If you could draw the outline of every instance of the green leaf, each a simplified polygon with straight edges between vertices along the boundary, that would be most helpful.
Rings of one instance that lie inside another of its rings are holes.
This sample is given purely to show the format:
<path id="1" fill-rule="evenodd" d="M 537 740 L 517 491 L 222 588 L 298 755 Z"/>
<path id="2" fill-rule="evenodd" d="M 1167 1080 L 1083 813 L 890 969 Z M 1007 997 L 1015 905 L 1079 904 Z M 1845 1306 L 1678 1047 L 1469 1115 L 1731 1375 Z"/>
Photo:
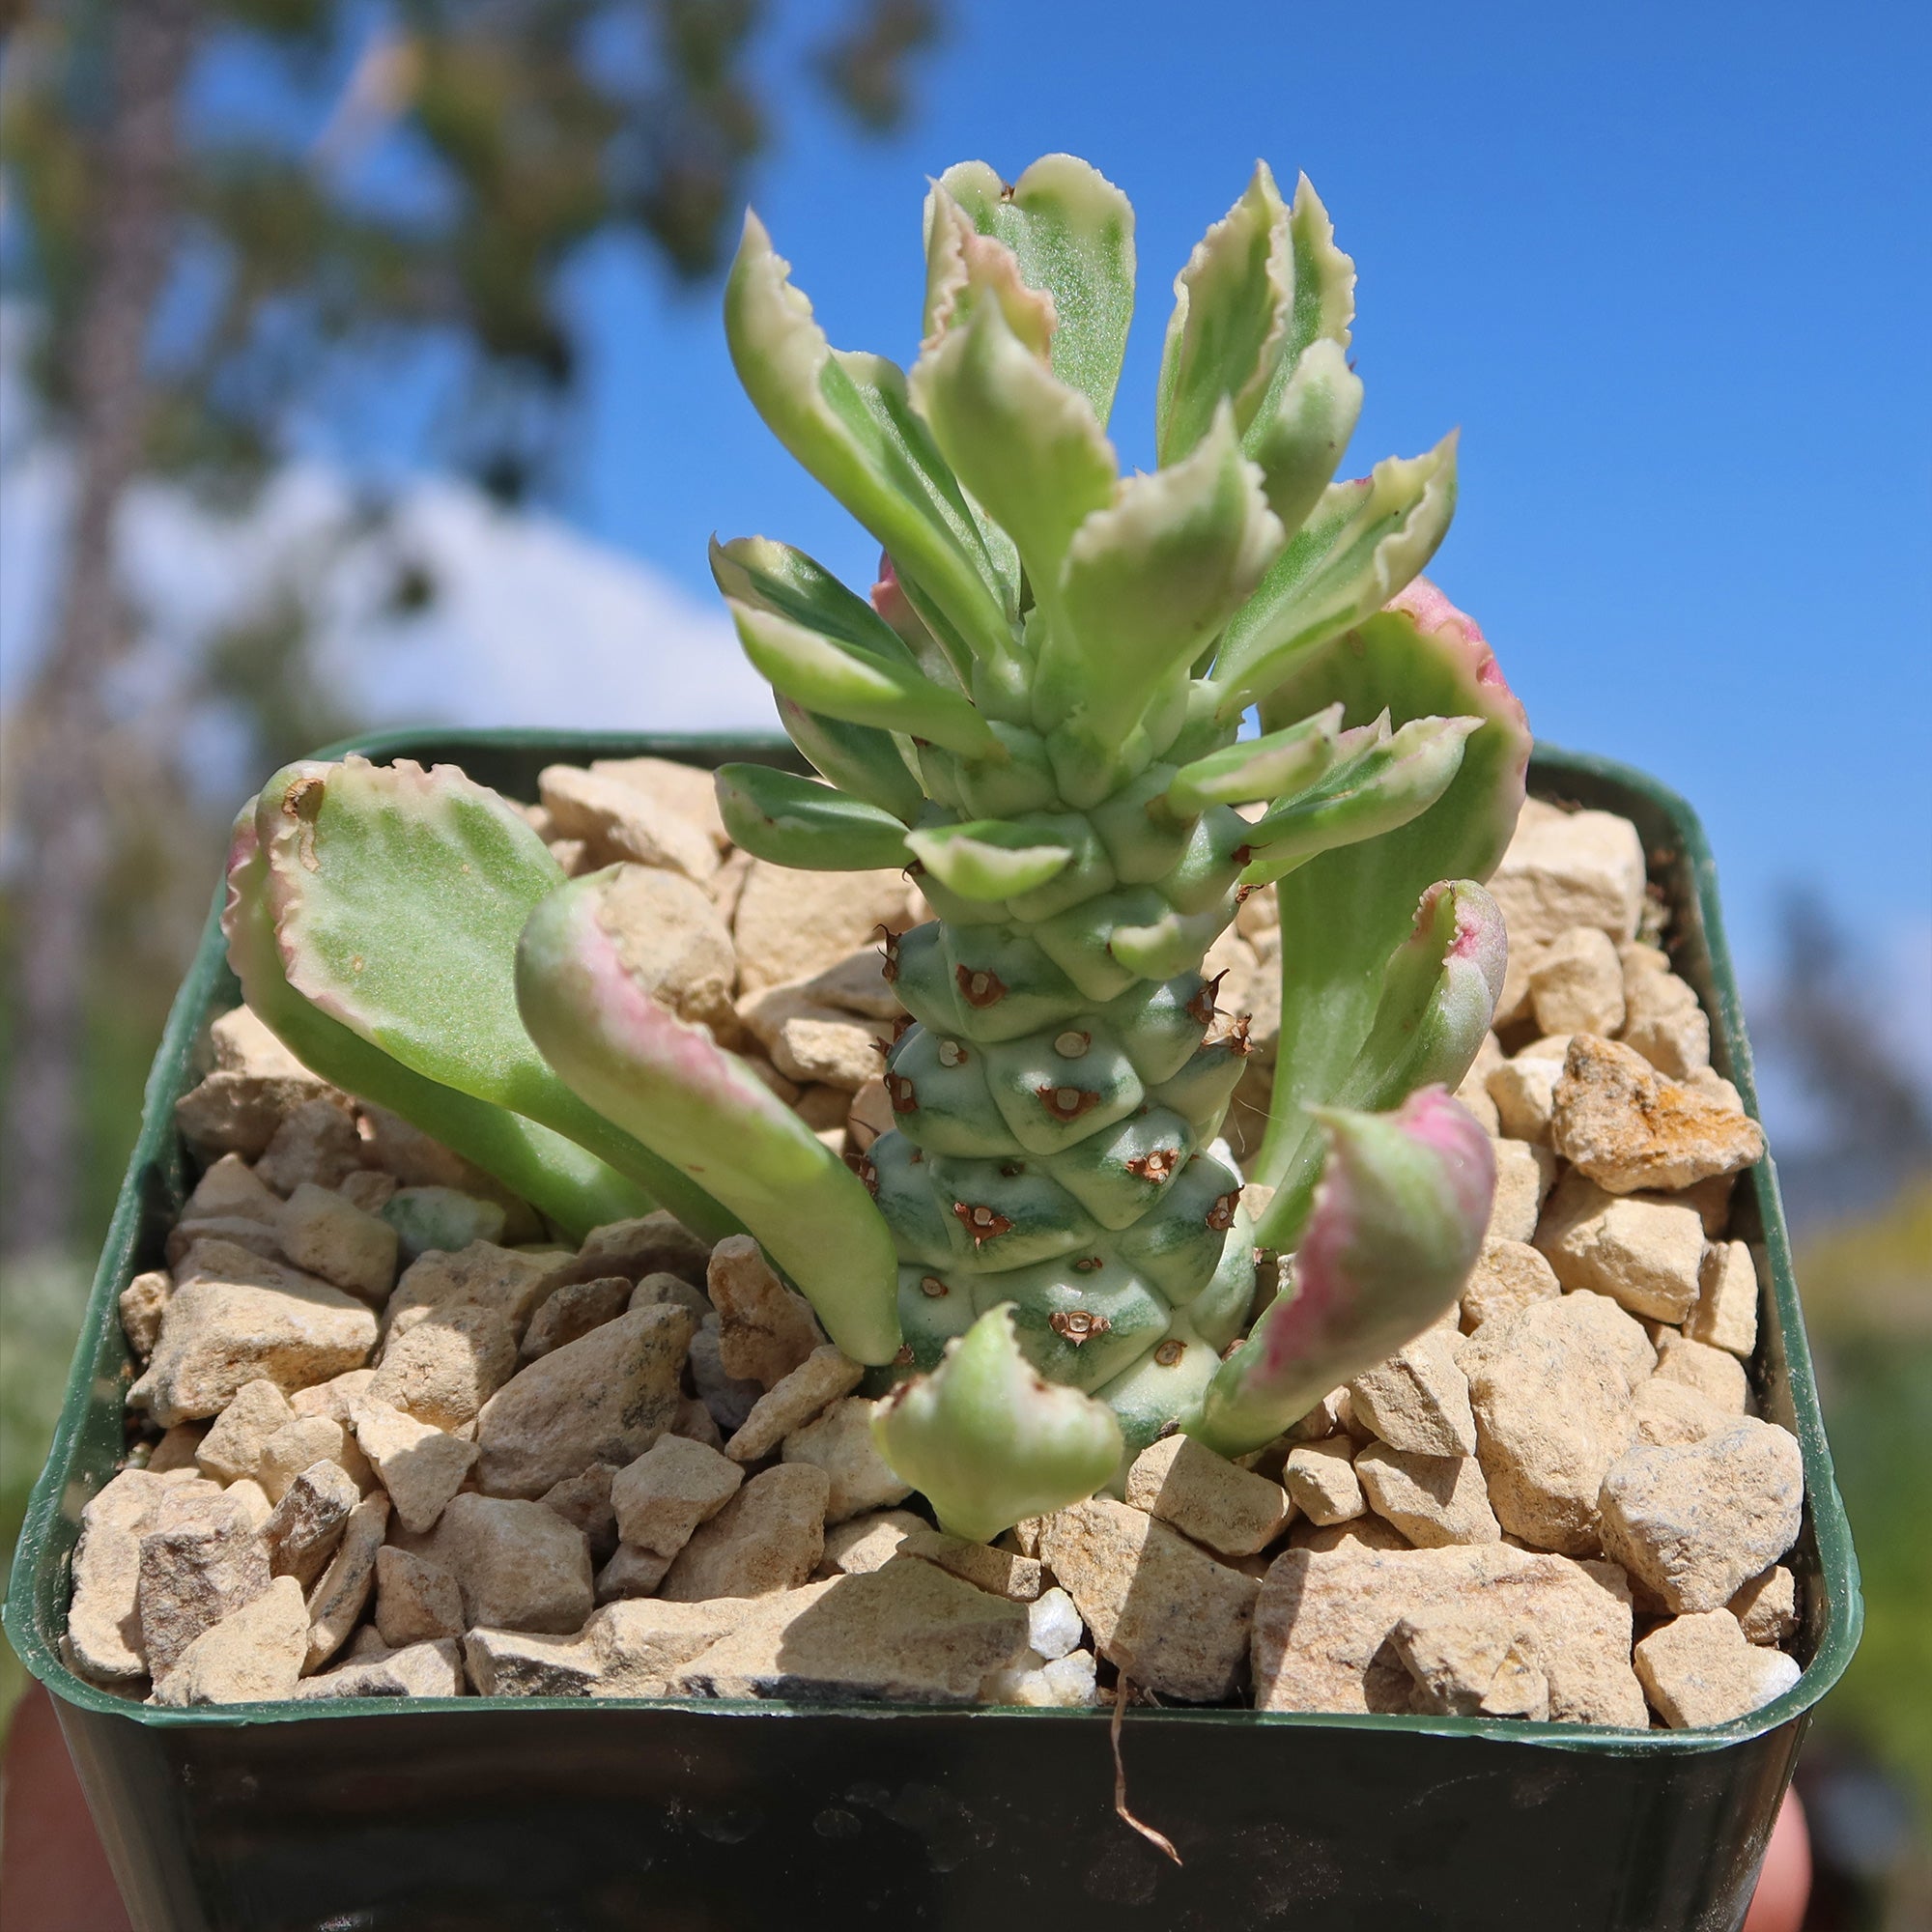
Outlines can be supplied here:
<path id="1" fill-rule="evenodd" d="M 651 1195 L 577 1144 L 516 1113 L 420 1075 L 320 1009 L 289 985 L 279 951 L 267 889 L 269 872 L 255 834 L 252 807 L 238 823 L 231 850 L 223 923 L 230 960 L 249 1008 L 306 1066 L 343 1091 L 394 1113 L 475 1164 L 532 1205 L 575 1240 L 598 1226 L 646 1213 L 658 1204 Z"/>
<path id="2" fill-rule="evenodd" d="M 1188 816 L 1216 804 L 1229 806 L 1278 799 L 1311 786 L 1327 773 L 1339 756 L 1342 706 L 1338 703 L 1298 724 L 1262 737 L 1243 740 L 1199 758 L 1176 772 L 1165 792 L 1166 805 L 1178 815 Z"/>
<path id="3" fill-rule="evenodd" d="M 1072 845 L 1056 841 L 1023 821 L 982 820 L 960 824 L 923 828 L 907 834 L 904 838 L 923 867 L 945 887 L 964 898 L 981 901 L 1003 900 L 1045 885 L 1062 872 L 1075 856 Z"/>
<path id="4" fill-rule="evenodd" d="M 799 869 L 829 871 L 861 870 L 906 865 L 905 828 L 892 815 L 861 800 L 794 774 L 758 764 L 728 764 L 718 768 L 714 779 L 724 825 L 733 843 L 771 863 Z"/>
<path id="5" fill-rule="evenodd" d="M 1240 455 L 1230 406 L 1224 400 L 1210 432 L 1183 463 L 1125 481 L 1113 506 L 1091 513 L 1073 536 L 1063 572 L 1055 616 L 1041 649 L 1037 690 L 1037 724 L 1050 729 L 1077 711 L 1094 736 L 1123 736 L 1166 679 L 1182 674 L 1264 571 L 1282 542 L 1282 530 L 1262 497 L 1259 471 Z"/>
<path id="6" fill-rule="evenodd" d="M 1002 583 L 953 481 L 905 400 L 900 373 L 881 357 L 836 355 L 812 317 L 810 302 L 788 281 L 788 266 L 773 252 L 762 225 L 748 213 L 743 242 L 727 282 L 724 309 L 727 338 L 738 377 L 760 414 L 794 457 L 873 534 L 943 614 L 951 630 L 974 654 L 999 660 L 1013 646 L 1009 587 Z"/>
<path id="7" fill-rule="evenodd" d="M 1355 426 L 1363 399 L 1363 385 L 1349 366 L 1346 351 L 1331 340 L 1317 341 L 1300 356 L 1290 378 L 1258 412 L 1244 439 L 1244 451 L 1262 468 L 1268 503 L 1287 530 L 1296 530 L 1315 510 L 1340 464 Z"/>
<path id="8" fill-rule="evenodd" d="M 1168 466 L 1188 454 L 1208 431 L 1223 398 L 1232 401 L 1236 428 L 1245 433 L 1267 393 L 1288 342 L 1293 277 L 1287 210 L 1265 162 L 1258 162 L 1249 185 L 1226 216 L 1209 228 L 1174 283 L 1175 305 L 1167 331 L 1157 391 L 1156 442 L 1159 463 Z"/>
<path id="9" fill-rule="evenodd" d="M 655 1151 L 691 1192 L 701 1190 L 726 1205 L 812 1304 L 832 1340 L 854 1360 L 890 1363 L 899 1347 L 896 1259 L 886 1224 L 859 1179 L 742 1061 L 717 1044 L 707 1028 L 681 1022 L 649 996 L 628 970 L 619 938 L 606 929 L 599 915 L 604 876 L 593 874 L 562 885 L 532 911 L 517 950 L 515 973 L 518 1003 L 531 1037 L 586 1108 Z"/>
<path id="10" fill-rule="evenodd" d="M 518 1017 L 514 981 L 516 940 L 532 907 L 563 878 L 541 839 L 505 801 L 448 765 L 427 770 L 407 760 L 384 767 L 353 755 L 338 764 L 307 762 L 285 768 L 257 798 L 255 827 L 268 867 L 268 895 L 288 984 L 322 1011 L 425 1079 L 523 1115 L 575 1141 L 639 1183 L 696 1232 L 716 1238 L 736 1229 L 729 1215 L 673 1168 L 583 1105 L 546 1065 Z"/>
<path id="11" fill-rule="evenodd" d="M 997 239 L 1013 252 L 1026 285 L 1052 295 L 1057 321 L 1050 351 L 1053 374 L 1087 396 L 1102 427 L 1109 418 L 1132 314 L 1135 277 L 1134 214 L 1128 199 L 1087 162 L 1057 153 L 1035 161 L 1009 190 L 996 172 L 981 161 L 950 167 L 937 184 L 959 205 L 980 233 Z M 929 284 L 926 319 L 928 334 L 937 289 Z M 933 222 L 933 202 L 928 199 L 928 235 Z"/>
<path id="12" fill-rule="evenodd" d="M 778 691 L 806 709 L 852 723 L 900 730 L 969 756 L 997 757 L 1005 754 L 980 714 L 960 692 L 941 688 L 923 676 L 895 638 L 896 657 L 834 639 L 771 611 L 727 599 L 745 655 Z"/>
<path id="13" fill-rule="evenodd" d="M 889 811 L 905 825 L 914 822 L 926 804 L 918 780 L 907 767 L 896 741 L 888 731 L 833 719 L 809 711 L 781 694 L 773 694 L 781 723 L 791 741 L 818 772 L 838 788 Z"/>
<path id="14" fill-rule="evenodd" d="M 1358 624 L 1386 603 L 1427 564 L 1449 526 L 1456 495 L 1455 432 L 1422 457 L 1379 462 L 1370 476 L 1330 487 L 1223 635 L 1210 678 L 1222 695 L 1218 713 L 1230 720 L 1275 688 L 1314 647 Z"/>
<path id="15" fill-rule="evenodd" d="M 867 653 L 912 664 L 918 657 L 883 616 L 816 560 L 791 546 L 761 537 L 740 537 L 722 544 L 713 538 L 708 554 L 714 580 L 726 599 L 765 611 Z"/>
<path id="16" fill-rule="evenodd" d="M 938 1369 L 903 1382 L 881 1402 L 871 1426 L 878 1449 L 894 1471 L 927 1496 L 943 1529 L 970 1540 L 988 1541 L 1028 1517 L 1048 1514 L 1085 1499 L 1110 1480 L 1123 1455 L 1120 1425 L 1110 1407 L 1071 1388 L 1044 1382 L 1017 1347 L 1011 1302 L 1002 1302 L 978 1319 L 965 1334 L 948 1343 Z"/>

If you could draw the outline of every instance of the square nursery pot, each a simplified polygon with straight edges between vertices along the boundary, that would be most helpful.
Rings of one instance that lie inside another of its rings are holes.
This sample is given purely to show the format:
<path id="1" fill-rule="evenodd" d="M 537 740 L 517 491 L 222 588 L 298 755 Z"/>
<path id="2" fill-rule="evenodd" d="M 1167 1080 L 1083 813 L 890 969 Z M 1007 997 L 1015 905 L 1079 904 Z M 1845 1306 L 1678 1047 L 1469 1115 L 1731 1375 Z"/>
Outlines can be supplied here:
<path id="1" fill-rule="evenodd" d="M 49 1461 L 34 1493 L 12 1577 L 5 1627 L 31 1671 L 48 1685 L 121 1888 L 141 1932 L 710 1932 L 789 1921 L 979 1928 L 1017 1913 L 1036 1927 L 1235 1928 L 1279 1923 L 1303 1931 L 1736 1932 L 1812 1709 L 1848 1663 L 1861 1624 L 1857 1569 L 1823 1432 L 1775 1173 L 1767 1158 L 1738 1190 L 1734 1233 L 1751 1244 L 1764 1289 L 1754 1387 L 1762 1411 L 1801 1440 L 1808 1499 L 1791 1564 L 1804 1589 L 1800 1682 L 1773 1703 L 1721 1730 L 1647 1732 L 1469 1719 L 1136 1709 L 1123 1729 L 1132 1808 L 1171 1835 L 1186 1862 L 1177 1869 L 1114 1816 L 1108 1714 L 724 1702 L 470 1698 L 410 1710 L 386 1699 L 167 1710 L 128 1702 L 79 1680 L 61 1661 L 70 1568 L 83 1504 L 109 1479 L 123 1451 L 123 1394 L 133 1375 L 115 1302 L 133 1273 L 156 1264 L 188 1177 L 173 1120 L 206 1021 L 239 997 L 213 923 L 176 1003 L 148 1085 L 144 1121 L 100 1262 Z M 1712 1013 L 1715 1060 L 1755 1112 L 1751 1066 L 1704 833 L 1684 802 L 1633 769 L 1546 749 L 1531 766 L 1535 793 L 1627 814 L 1638 825 L 1670 912 L 1674 961 Z M 775 741 L 500 734 L 390 734 L 361 743 L 372 754 L 461 762 L 478 780 L 530 797 L 545 763 L 650 753 L 706 766 L 731 757 L 795 763 Z"/>

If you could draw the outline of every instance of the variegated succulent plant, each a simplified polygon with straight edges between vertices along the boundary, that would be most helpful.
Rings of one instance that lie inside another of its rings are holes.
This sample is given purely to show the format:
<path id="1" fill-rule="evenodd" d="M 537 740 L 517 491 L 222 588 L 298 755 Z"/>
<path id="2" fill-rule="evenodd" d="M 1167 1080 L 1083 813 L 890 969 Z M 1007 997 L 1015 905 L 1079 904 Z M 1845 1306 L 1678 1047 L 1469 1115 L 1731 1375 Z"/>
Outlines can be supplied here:
<path id="1" fill-rule="evenodd" d="M 1133 213 L 1124 197 L 1085 162 L 1055 155 L 1007 185 L 981 163 L 952 168 L 928 193 L 923 341 L 909 376 L 879 356 L 833 351 L 753 216 L 728 282 L 725 327 L 741 381 L 777 437 L 884 548 L 880 582 L 862 599 L 804 554 L 758 537 L 716 547 L 712 563 L 748 656 L 772 683 L 787 733 L 819 776 L 737 764 L 717 775 L 726 829 L 752 854 L 807 869 L 909 868 L 937 917 L 888 942 L 889 973 L 910 1016 L 885 1065 L 895 1121 L 854 1175 L 731 1054 L 650 998 L 603 909 L 611 874 L 568 880 L 511 808 L 452 771 L 306 763 L 280 774 L 242 820 L 231 871 L 230 948 L 251 1003 L 309 1065 L 455 1144 L 572 1230 L 658 1200 L 705 1234 L 746 1227 L 813 1304 L 834 1340 L 894 1385 L 875 1427 L 883 1453 L 953 1530 L 979 1538 L 1108 1486 L 1139 1448 L 1177 1426 L 1231 1456 L 1259 1446 L 1432 1321 L 1456 1295 L 1479 1247 L 1494 1180 L 1488 1139 L 1450 1094 L 1484 1038 L 1502 976 L 1504 934 L 1485 890 L 1522 801 L 1528 731 L 1477 629 L 1421 579 L 1455 502 L 1455 443 L 1334 483 L 1362 396 L 1348 357 L 1355 272 L 1306 180 L 1287 203 L 1264 165 L 1177 277 L 1155 404 L 1156 470 L 1122 477 L 1106 431 L 1133 302 Z M 1218 1132 L 1250 1043 L 1201 965 L 1247 894 L 1265 883 L 1280 893 L 1282 1009 L 1272 1113 L 1248 1191 Z M 1258 1316 L 1257 1253 L 1292 1257 Z"/>

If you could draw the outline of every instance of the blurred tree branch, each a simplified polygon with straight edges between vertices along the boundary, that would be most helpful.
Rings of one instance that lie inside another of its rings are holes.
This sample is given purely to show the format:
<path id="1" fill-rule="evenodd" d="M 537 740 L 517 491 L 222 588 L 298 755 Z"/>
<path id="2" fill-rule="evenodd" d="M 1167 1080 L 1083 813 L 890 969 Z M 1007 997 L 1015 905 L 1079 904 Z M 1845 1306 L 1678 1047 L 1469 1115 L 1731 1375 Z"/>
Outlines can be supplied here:
<path id="1" fill-rule="evenodd" d="M 130 486 L 162 475 L 239 508 L 285 454 L 298 411 L 341 426 L 349 376 L 436 349 L 461 369 L 436 455 L 457 460 L 500 499 L 516 501 L 554 473 L 582 365 L 562 274 L 593 238 L 631 239 L 690 282 L 712 273 L 776 119 L 754 77 L 770 10 L 755 0 L 49 0 L 21 7 L 3 0 L 11 32 L 0 111 L 0 159 L 16 220 L 0 264 L 40 323 L 29 374 L 46 421 L 72 448 L 76 501 L 59 580 L 54 635 L 9 726 L 5 781 L 13 1029 L 0 1143 L 0 1247 L 13 1254 L 59 1242 L 73 1232 L 84 1018 L 123 801 L 184 780 L 160 721 L 117 704 L 115 672 L 140 630 L 116 567 L 116 527 Z M 268 611 L 209 646 L 187 688 L 245 718 L 261 753 L 331 735 L 341 708 L 300 664 L 306 630 L 299 600 L 271 596 Z M 904 65 L 936 32 L 925 0 L 856 0 L 810 71 L 861 128 L 890 129 L 905 111 Z M 397 601 L 411 595 L 411 561 L 398 557 Z"/>

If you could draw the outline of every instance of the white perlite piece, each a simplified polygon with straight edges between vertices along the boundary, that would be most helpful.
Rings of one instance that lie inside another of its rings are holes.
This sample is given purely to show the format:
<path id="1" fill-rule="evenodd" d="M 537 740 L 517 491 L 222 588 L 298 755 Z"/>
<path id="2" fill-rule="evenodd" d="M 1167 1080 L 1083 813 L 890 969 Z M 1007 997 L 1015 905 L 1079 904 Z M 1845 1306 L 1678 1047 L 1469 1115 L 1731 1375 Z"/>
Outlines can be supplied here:
<path id="1" fill-rule="evenodd" d="M 1680 1321 L 1696 1303 L 1704 1244 L 1701 1221 L 1693 1208 L 1612 1195 L 1579 1174 L 1571 1174 L 1557 1191 L 1534 1239 L 1565 1289 L 1583 1289 L 1608 1295 L 1633 1314 L 1666 1322 Z"/>
<path id="2" fill-rule="evenodd" d="M 714 1517 L 699 1525 L 674 1560 L 660 1589 L 665 1600 L 692 1602 L 717 1597 L 754 1597 L 800 1587 L 810 1576 L 823 1554 L 823 1515 L 830 1485 L 823 1471 L 809 1463 L 781 1463 L 752 1478 Z"/>
<path id="3" fill-rule="evenodd" d="M 1794 1687 L 1802 1673 L 1797 1660 L 1780 1651 L 1751 1644 L 1728 1610 L 1719 1608 L 1677 1617 L 1656 1629 L 1634 1646 L 1634 1666 L 1652 1706 L 1671 1728 L 1693 1728 L 1721 1724 L 1743 1718 Z"/>
<path id="4" fill-rule="evenodd" d="M 1578 926 L 1565 930 L 1541 951 L 1529 972 L 1529 996 L 1538 1025 L 1547 1036 L 1587 1033 L 1613 1037 L 1624 1024 L 1625 1001 L 1623 971 L 1615 941 L 1600 927 Z"/>
<path id="5" fill-rule="evenodd" d="M 1565 813 L 1537 800 L 1525 801 L 1511 843 L 1488 886 L 1503 914 L 1513 949 L 1545 945 L 1576 926 L 1593 926 L 1625 941 L 1634 936 L 1642 908 L 1646 875 L 1642 841 L 1631 821 L 1598 810 Z"/>
<path id="6" fill-rule="evenodd" d="M 1030 1650 L 1044 1662 L 1067 1655 L 1077 1647 L 1085 1634 L 1085 1626 L 1072 1600 L 1064 1589 L 1057 1586 L 1044 1591 L 1028 1605 L 1028 1641 Z"/>
<path id="7" fill-rule="evenodd" d="M 1233 1693 L 1241 1679 L 1258 1584 L 1254 1579 L 1217 1562 L 1168 1526 L 1125 1505 L 1097 1497 L 1048 1517 L 1040 1534 L 1041 1558 L 1073 1601 L 1095 1638 L 1096 1648 L 1136 1683 L 1162 1695 L 1192 1702 L 1213 1702 Z M 1189 1605 L 1184 1618 L 1171 1612 L 1176 1602 Z"/>
<path id="8" fill-rule="evenodd" d="M 1800 1529 L 1803 1502 L 1803 1460 L 1796 1437 L 1775 1425 L 1742 1417 L 1719 1435 L 1676 1447 L 1633 1447 L 1612 1465 L 1602 1484 L 1601 1520 L 1604 1549 L 1674 1612 L 1719 1609 L 1746 1580 L 1767 1568 L 1790 1548 Z"/>
<path id="9" fill-rule="evenodd" d="M 688 1309 L 660 1303 L 628 1313 L 527 1365 L 490 1399 L 477 1418 L 478 1483 L 490 1494 L 533 1498 L 597 1460 L 626 1466 L 668 1430 L 682 1399 L 678 1377 L 696 1325 Z"/>
<path id="10" fill-rule="evenodd" d="M 1475 1452 L 1475 1430 L 1469 1405 L 1467 1378 L 1451 1354 L 1447 1335 L 1431 1329 L 1349 1384 L 1352 1416 L 1382 1441 L 1396 1449 L 1432 1457 L 1468 1457 Z"/>
<path id="11" fill-rule="evenodd" d="M 1486 1240 L 1460 1300 L 1463 1327 L 1471 1333 L 1488 1321 L 1515 1313 L 1538 1300 L 1556 1298 L 1562 1289 L 1547 1259 L 1529 1243 L 1508 1240 Z"/>
<path id="12" fill-rule="evenodd" d="M 1415 1455 L 1378 1441 L 1361 1450 L 1353 1465 L 1371 1507 L 1416 1547 L 1499 1542 L 1501 1530 L 1488 1497 L 1482 1471 L 1473 1456 Z"/>
<path id="13" fill-rule="evenodd" d="M 911 1487 L 896 1475 L 878 1450 L 870 1426 L 877 1404 L 871 1399 L 853 1396 L 835 1401 L 818 1418 L 792 1431 L 783 1440 L 782 1461 L 811 1463 L 824 1470 L 831 1485 L 825 1517 L 828 1525 L 902 1501 L 911 1494 Z"/>
<path id="14" fill-rule="evenodd" d="M 1347 1712 L 1412 1710 L 1416 1681 L 1387 1646 L 1400 1621 L 1446 1607 L 1500 1630 L 1547 1681 L 1551 1719 L 1641 1726 L 1648 1722 L 1642 1692 L 1631 1666 L 1632 1612 L 1629 1592 L 1615 1567 L 1490 1544 L 1420 1549 L 1292 1549 L 1271 1566 L 1254 1616 L 1253 1663 L 1257 1709 Z"/>
<path id="15" fill-rule="evenodd" d="M 73 1564 L 73 1591 L 66 1633 L 71 1655 L 80 1674 L 100 1685 L 130 1685 L 147 1673 L 137 1603 L 142 1534 L 152 1526 L 166 1488 L 159 1476 L 129 1468 L 113 1477 L 85 1506 Z"/>
<path id="16" fill-rule="evenodd" d="M 652 1552 L 668 1561 L 679 1553 L 698 1525 L 716 1515 L 736 1494 L 744 1480 L 744 1468 L 717 1451 L 679 1435 L 668 1435 L 612 1478 L 610 1496 L 620 1542 Z"/>
<path id="17" fill-rule="evenodd" d="M 990 1674 L 981 1684 L 979 1693 L 980 1703 L 1027 1708 L 1084 1708 L 1099 1701 L 1096 1684 L 1097 1661 L 1091 1651 L 1072 1651 L 1049 1662 L 1029 1648 L 1017 1664 Z"/>
<path id="18" fill-rule="evenodd" d="M 1285 1463 L 1283 1480 L 1288 1494 L 1311 1522 L 1319 1526 L 1335 1525 L 1362 1516 L 1368 1506 L 1352 1463 L 1353 1444 L 1345 1435 L 1293 1447 Z"/>
<path id="19" fill-rule="evenodd" d="M 466 1623 L 548 1634 L 579 1631 L 595 1605 L 590 1563 L 584 1535 L 540 1502 L 465 1492 L 452 1499 L 422 1546 L 421 1551 L 455 1577 L 462 1599 Z"/>
<path id="20" fill-rule="evenodd" d="M 768 1391 L 806 1361 L 825 1339 L 807 1302 L 782 1285 L 751 1236 L 728 1236 L 712 1250 L 706 1272 L 707 1293 L 719 1315 L 719 1358 L 724 1374 L 738 1380 L 752 1379 Z"/>
<path id="21" fill-rule="evenodd" d="M 1151 1444 L 1128 1468 L 1125 1501 L 1175 1526 L 1197 1543 L 1227 1556 L 1257 1554 L 1287 1529 L 1294 1509 L 1282 1485 L 1239 1467 L 1185 1435 L 1177 1434 Z"/>
<path id="22" fill-rule="evenodd" d="M 396 1229 L 381 1217 L 358 1208 L 340 1192 L 304 1181 L 298 1185 L 282 1208 L 275 1229 L 283 1252 L 294 1264 L 374 1305 L 382 1306 L 395 1284 L 399 1243 Z"/>
<path id="23" fill-rule="evenodd" d="M 355 1420 L 355 1437 L 391 1498 L 399 1523 L 409 1531 L 421 1533 L 431 1529 L 450 1499 L 458 1492 L 478 1456 L 477 1446 L 372 1397 L 356 1408 Z"/>
<path id="24" fill-rule="evenodd" d="M 295 1696 L 308 1636 L 308 1619 L 300 1586 L 293 1576 L 283 1576 L 248 1603 L 229 1612 L 196 1637 L 155 1684 L 154 1702 L 170 1707 L 281 1700 Z"/>
<path id="25" fill-rule="evenodd" d="M 761 1460 L 779 1446 L 782 1439 L 823 1412 L 835 1401 L 851 1393 L 863 1378 L 864 1369 L 829 1343 L 812 1350 L 806 1360 L 768 1389 L 725 1444 L 724 1454 L 741 1464 Z"/>
<path id="26" fill-rule="evenodd" d="M 1684 1322 L 1684 1333 L 1691 1339 L 1725 1350 L 1747 1362 L 1755 1350 L 1758 1322 L 1759 1285 L 1749 1247 L 1741 1240 L 1715 1242 L 1704 1255 L 1700 1268 L 1698 1301 Z"/>
<path id="27" fill-rule="evenodd" d="M 1553 1181 L 1556 1165 L 1549 1150 L 1521 1141 L 1501 1138 L 1492 1144 L 1496 1162 L 1495 1193 L 1485 1238 L 1528 1241 L 1535 1232 L 1542 1204 Z"/>

